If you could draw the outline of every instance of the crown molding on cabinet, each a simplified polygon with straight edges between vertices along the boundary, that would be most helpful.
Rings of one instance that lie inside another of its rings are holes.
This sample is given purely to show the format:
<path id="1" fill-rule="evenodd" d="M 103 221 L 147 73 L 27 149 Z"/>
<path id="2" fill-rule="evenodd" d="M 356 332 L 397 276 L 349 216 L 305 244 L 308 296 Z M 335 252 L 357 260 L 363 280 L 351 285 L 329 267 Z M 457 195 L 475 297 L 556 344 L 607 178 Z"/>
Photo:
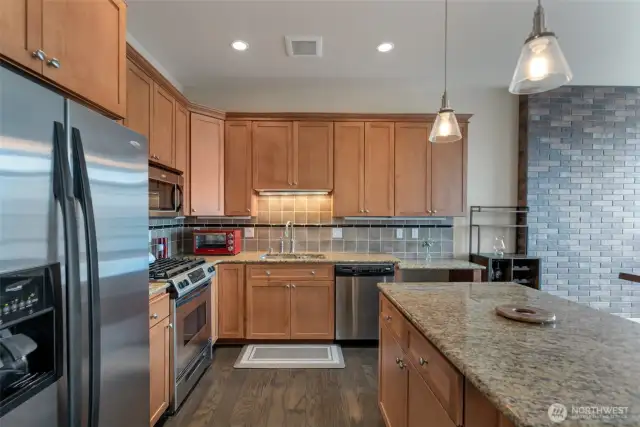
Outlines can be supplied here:
<path id="1" fill-rule="evenodd" d="M 340 122 L 359 121 L 370 121 L 393 122 L 397 121 L 408 122 L 434 122 L 437 114 L 433 113 L 326 113 L 320 113 L 312 112 L 306 113 L 284 112 L 269 112 L 265 113 L 251 112 L 227 112 L 225 116 L 227 120 L 266 121 L 282 120 L 285 121 L 336 121 Z M 473 114 L 456 114 L 460 123 L 468 123 Z"/>
<path id="2" fill-rule="evenodd" d="M 193 103 L 189 103 L 188 106 L 189 111 L 193 113 L 203 114 L 204 115 L 222 120 L 226 120 L 226 115 L 224 111 L 219 110 L 206 106 L 199 104 Z"/>

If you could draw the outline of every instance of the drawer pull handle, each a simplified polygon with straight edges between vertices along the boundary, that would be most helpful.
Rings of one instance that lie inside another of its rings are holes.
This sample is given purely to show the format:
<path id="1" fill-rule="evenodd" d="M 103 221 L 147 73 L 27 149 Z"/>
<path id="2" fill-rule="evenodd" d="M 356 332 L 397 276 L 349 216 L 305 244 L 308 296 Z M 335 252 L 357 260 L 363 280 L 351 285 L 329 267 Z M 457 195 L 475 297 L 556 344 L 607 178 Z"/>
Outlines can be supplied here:
<path id="1" fill-rule="evenodd" d="M 154 314 L 150 317 L 153 319 L 158 319 L 158 317 L 159 317 L 157 313 L 152 313 Z"/>
<path id="2" fill-rule="evenodd" d="M 423 365 L 428 364 L 428 361 L 421 357 L 420 356 L 419 361 L 420 366 L 425 366 Z"/>

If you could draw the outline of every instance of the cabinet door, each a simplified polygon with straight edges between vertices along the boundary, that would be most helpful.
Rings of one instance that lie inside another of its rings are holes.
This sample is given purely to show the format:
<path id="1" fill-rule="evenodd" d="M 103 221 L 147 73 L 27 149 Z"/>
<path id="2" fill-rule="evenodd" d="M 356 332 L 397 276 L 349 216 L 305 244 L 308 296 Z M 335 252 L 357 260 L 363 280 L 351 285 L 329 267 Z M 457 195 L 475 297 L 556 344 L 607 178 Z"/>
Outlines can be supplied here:
<path id="1" fill-rule="evenodd" d="M 244 313 L 245 297 L 244 293 L 245 287 L 244 265 L 224 264 L 216 265 L 216 271 L 218 290 L 218 338 L 244 338 Z"/>
<path id="2" fill-rule="evenodd" d="M 334 281 L 318 282 L 293 281 L 291 285 L 291 339 L 313 339 L 332 340 L 334 337 Z"/>
<path id="3" fill-rule="evenodd" d="M 189 159 L 190 155 L 189 146 L 189 132 L 190 122 L 189 111 L 182 105 L 176 102 L 175 115 L 175 168 L 183 172 L 184 182 L 183 210 L 187 215 L 191 212 L 190 199 L 190 176 Z"/>
<path id="4" fill-rule="evenodd" d="M 394 123 L 367 122 L 365 129 L 365 150 L 364 197 L 365 216 L 394 216 Z"/>
<path id="5" fill-rule="evenodd" d="M 290 335 L 290 282 L 283 282 L 252 281 L 247 284 L 247 339 L 288 339 Z"/>
<path id="6" fill-rule="evenodd" d="M 42 0 L 3 0 L 0 4 L 0 26 L 2 33 L 0 40 L 0 54 L 38 73 L 42 73 L 44 61 L 39 59 L 32 54 L 42 48 Z"/>
<path id="7" fill-rule="evenodd" d="M 385 325 L 381 324 L 380 329 L 379 358 L 379 407 L 384 420 L 387 427 L 405 427 L 407 418 L 407 369 L 397 361 L 402 361 L 406 362 L 401 348 L 395 340 L 392 333 Z"/>
<path id="8" fill-rule="evenodd" d="M 253 188 L 257 190 L 286 189 L 291 189 L 293 185 L 292 160 L 292 122 L 268 122 L 253 122 L 252 126 L 253 174 Z"/>
<path id="9" fill-rule="evenodd" d="M 149 146 L 149 150 L 150 158 L 155 161 L 171 167 L 175 167 L 175 159 L 174 155 L 175 143 L 175 99 L 166 91 L 153 81 L 152 112 L 152 119 L 151 136 Z"/>
<path id="10" fill-rule="evenodd" d="M 334 173 L 333 216 L 337 217 L 352 216 L 364 216 L 364 157 L 365 135 L 365 124 L 361 122 L 337 122 L 334 124 L 335 132 L 334 155 Z"/>
<path id="11" fill-rule="evenodd" d="M 431 209 L 430 157 L 431 153 L 429 138 L 430 126 L 425 123 L 395 123 L 395 181 L 395 216 L 428 216 Z"/>
<path id="12" fill-rule="evenodd" d="M 466 195 L 467 161 L 467 124 L 460 124 L 463 139 L 453 143 L 431 144 L 432 153 L 431 160 L 432 204 L 433 214 L 439 216 L 465 216 L 467 207 Z"/>
<path id="13" fill-rule="evenodd" d="M 169 317 L 158 323 L 149 330 L 150 374 L 150 425 L 153 426 L 167 408 L 169 403 L 170 375 L 169 349 L 170 338 Z"/>
<path id="14" fill-rule="evenodd" d="M 293 129 L 293 186 L 300 190 L 324 190 L 331 191 L 333 187 L 333 140 L 334 134 L 332 122 L 295 122 Z"/>
<path id="15" fill-rule="evenodd" d="M 146 137 L 148 142 L 150 142 L 152 118 L 153 80 L 132 62 L 127 59 L 127 113 L 124 122 L 125 126 L 136 132 L 141 134 Z"/>
<path id="16" fill-rule="evenodd" d="M 43 0 L 43 50 L 48 54 L 42 74 L 64 87 L 84 97 L 121 117 L 126 116 L 126 6 L 123 0 Z M 58 61 L 59 67 L 52 65 L 54 60 Z"/>
<path id="17" fill-rule="evenodd" d="M 224 126 L 221 120 L 198 114 L 191 113 L 191 162 L 190 166 L 191 182 L 190 190 L 191 196 L 191 214 L 200 216 L 207 215 L 224 215 Z"/>
<path id="18" fill-rule="evenodd" d="M 440 404 L 434 394 L 412 365 L 408 364 L 406 369 L 408 370 L 408 378 L 407 427 L 455 427 L 455 423 L 449 418 L 448 414 Z"/>
<path id="19" fill-rule="evenodd" d="M 224 204 L 224 212 L 226 216 L 245 216 L 254 215 L 255 199 L 252 184 L 251 121 L 227 121 L 225 125 L 224 160 L 225 165 L 224 184 L 225 199 Z"/>

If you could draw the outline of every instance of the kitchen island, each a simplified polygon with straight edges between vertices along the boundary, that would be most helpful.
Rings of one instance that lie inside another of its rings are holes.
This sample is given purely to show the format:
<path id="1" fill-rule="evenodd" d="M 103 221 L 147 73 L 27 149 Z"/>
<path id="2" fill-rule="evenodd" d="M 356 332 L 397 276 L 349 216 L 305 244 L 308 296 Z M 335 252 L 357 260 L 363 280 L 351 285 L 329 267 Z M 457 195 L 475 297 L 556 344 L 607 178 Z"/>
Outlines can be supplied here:
<path id="1" fill-rule="evenodd" d="M 397 351 L 398 357 L 381 354 L 380 391 L 381 408 L 388 427 L 432 426 L 416 418 L 416 410 L 426 416 L 426 403 L 411 406 L 414 384 L 422 385 L 415 378 L 424 378 L 424 403 L 432 395 L 439 404 L 435 408 L 446 413 L 439 424 L 474 426 L 507 426 L 532 427 L 556 425 L 548 413 L 552 404 L 563 404 L 567 411 L 563 426 L 640 426 L 640 325 L 622 318 L 516 284 L 495 283 L 405 283 L 381 284 L 381 352 Z M 554 312 L 558 318 L 555 325 L 540 326 L 507 320 L 495 314 L 495 306 L 503 304 L 514 304 L 534 306 Z M 389 404 L 391 387 L 397 395 L 404 386 L 409 406 L 404 412 Z M 385 368 L 385 360 L 396 360 L 401 369 Z M 495 414 L 478 404 L 483 398 L 495 408 Z M 560 405 L 552 415 L 561 418 L 565 416 Z M 408 372 L 407 385 L 397 372 Z M 606 418 L 602 411 L 616 412 L 615 417 Z M 393 336 L 390 348 L 385 342 L 385 337 Z M 484 411 L 482 416 L 474 416 L 474 411 Z"/>

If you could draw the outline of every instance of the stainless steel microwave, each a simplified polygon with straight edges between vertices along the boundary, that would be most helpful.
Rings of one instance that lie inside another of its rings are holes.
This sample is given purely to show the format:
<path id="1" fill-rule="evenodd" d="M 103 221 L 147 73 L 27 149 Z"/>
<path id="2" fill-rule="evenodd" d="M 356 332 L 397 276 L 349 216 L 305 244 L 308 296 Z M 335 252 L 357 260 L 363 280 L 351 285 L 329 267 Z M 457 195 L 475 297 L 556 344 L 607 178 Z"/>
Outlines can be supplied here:
<path id="1" fill-rule="evenodd" d="M 149 217 L 178 217 L 183 216 L 184 186 L 184 180 L 181 172 L 177 171 L 170 171 L 149 165 Z"/>

